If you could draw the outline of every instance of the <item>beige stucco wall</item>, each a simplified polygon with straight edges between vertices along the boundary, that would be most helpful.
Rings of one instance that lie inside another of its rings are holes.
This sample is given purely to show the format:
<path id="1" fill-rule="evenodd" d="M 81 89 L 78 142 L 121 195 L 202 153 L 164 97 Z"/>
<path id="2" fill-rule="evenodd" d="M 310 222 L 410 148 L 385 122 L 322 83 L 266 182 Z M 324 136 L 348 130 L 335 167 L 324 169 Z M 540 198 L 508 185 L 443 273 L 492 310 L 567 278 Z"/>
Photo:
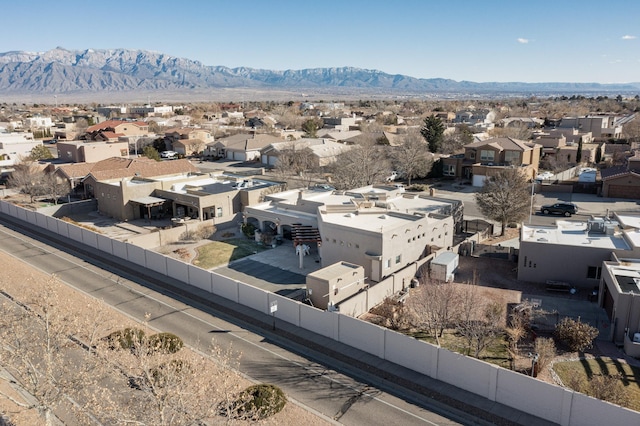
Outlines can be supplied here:
<path id="1" fill-rule="evenodd" d="M 427 246 L 450 247 L 453 243 L 453 218 L 449 217 L 438 220 L 426 217 L 411 221 L 395 226 L 384 227 L 382 232 L 364 230 L 357 227 L 358 217 L 367 213 L 362 213 L 353 217 L 354 221 L 353 225 L 347 226 L 324 221 L 321 214 L 318 225 L 322 239 L 322 245 L 319 249 L 322 265 L 329 265 L 342 260 L 363 266 L 368 279 L 376 282 L 398 271 L 407 265 L 428 254 Z M 380 215 L 379 211 L 371 214 Z"/>
<path id="2" fill-rule="evenodd" d="M 132 185 L 127 178 L 112 183 L 108 182 L 95 182 L 94 187 L 95 197 L 98 203 L 98 210 L 102 213 L 114 218 L 121 220 L 131 220 L 141 218 L 138 205 L 131 202 L 128 200 L 148 196 L 160 185 L 156 182 L 143 182 L 139 181 Z"/>
<path id="3" fill-rule="evenodd" d="M 330 305 L 337 305 L 342 301 L 363 290 L 366 286 L 364 268 L 345 262 L 339 262 L 335 265 L 330 265 L 326 268 L 307 275 L 306 280 L 307 289 L 311 290 L 310 298 L 314 306 L 324 310 Z M 335 268 L 335 274 L 326 274 Z"/>
<path id="4" fill-rule="evenodd" d="M 81 157 L 84 158 L 85 162 L 93 163 L 113 157 L 127 157 L 129 154 L 129 147 L 127 142 L 117 142 L 115 143 L 94 143 L 84 144 L 79 147 L 82 151 Z"/>
<path id="5" fill-rule="evenodd" d="M 521 241 L 518 262 L 518 280 L 532 282 L 543 283 L 549 280 L 566 282 L 574 286 L 589 289 L 600 284 L 600 280 L 587 278 L 588 266 L 601 267 L 603 261 L 610 260 L 612 251 L 623 257 L 628 257 L 631 252 L 623 250 L 612 250 L 608 248 L 601 248 L 590 246 L 572 246 L 531 241 Z"/>
<path id="6" fill-rule="evenodd" d="M 141 126 L 135 125 L 129 122 L 124 122 L 114 127 L 116 133 L 120 133 L 124 134 L 128 136 L 141 136 L 145 135 L 149 133 L 148 126 Z"/>

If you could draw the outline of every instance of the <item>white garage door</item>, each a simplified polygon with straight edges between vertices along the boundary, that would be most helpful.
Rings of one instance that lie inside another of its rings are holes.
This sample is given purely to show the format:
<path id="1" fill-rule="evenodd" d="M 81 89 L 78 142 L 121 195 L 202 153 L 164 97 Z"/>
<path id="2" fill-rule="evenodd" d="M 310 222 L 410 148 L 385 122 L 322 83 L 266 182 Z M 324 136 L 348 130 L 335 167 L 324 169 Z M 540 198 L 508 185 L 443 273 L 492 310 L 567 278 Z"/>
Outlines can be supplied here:
<path id="1" fill-rule="evenodd" d="M 472 185 L 475 187 L 482 187 L 484 184 L 485 179 L 486 181 L 486 176 L 482 175 L 474 175 Z"/>

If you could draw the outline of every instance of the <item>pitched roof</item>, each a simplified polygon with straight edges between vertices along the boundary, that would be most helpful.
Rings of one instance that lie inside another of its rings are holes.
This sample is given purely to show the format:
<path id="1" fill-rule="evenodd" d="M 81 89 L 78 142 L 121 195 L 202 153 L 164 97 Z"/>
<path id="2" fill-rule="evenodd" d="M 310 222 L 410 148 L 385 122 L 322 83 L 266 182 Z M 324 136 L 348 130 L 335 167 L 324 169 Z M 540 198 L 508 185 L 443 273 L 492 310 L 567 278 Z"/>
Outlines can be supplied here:
<path id="1" fill-rule="evenodd" d="M 96 124 L 87 128 L 86 132 L 91 132 L 103 130 L 110 128 L 114 128 L 122 124 L 129 124 L 134 125 L 140 127 L 145 127 L 149 124 L 143 121 L 134 121 L 112 120 L 108 120 L 103 122 Z"/>
<path id="2" fill-rule="evenodd" d="M 227 150 L 248 151 L 261 149 L 273 143 L 283 141 L 282 138 L 266 134 L 239 134 L 219 139 L 218 142 L 219 143 L 226 147 Z"/>
<path id="3" fill-rule="evenodd" d="M 84 177 L 91 175 L 97 180 L 103 180 L 117 178 L 138 176 L 148 178 L 190 172 L 198 173 L 198 169 L 186 159 L 167 161 L 157 161 L 143 157 L 132 159 L 113 157 L 96 163 L 80 163 L 63 166 L 59 168 L 66 175 L 70 177 Z"/>
<path id="4" fill-rule="evenodd" d="M 478 141 L 465 145 L 465 148 L 478 148 L 483 146 L 490 145 L 500 150 L 519 151 L 526 151 L 532 148 L 526 141 L 516 139 L 507 137 L 498 137 L 480 141 Z"/>

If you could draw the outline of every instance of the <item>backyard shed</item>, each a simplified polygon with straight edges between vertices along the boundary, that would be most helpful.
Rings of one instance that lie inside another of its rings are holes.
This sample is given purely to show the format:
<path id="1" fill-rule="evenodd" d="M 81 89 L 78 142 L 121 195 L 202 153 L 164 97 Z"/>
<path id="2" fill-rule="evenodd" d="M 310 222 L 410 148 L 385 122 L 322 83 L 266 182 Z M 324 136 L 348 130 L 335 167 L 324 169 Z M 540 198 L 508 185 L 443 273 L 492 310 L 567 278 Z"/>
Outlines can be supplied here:
<path id="1" fill-rule="evenodd" d="M 435 280 L 444 281 L 448 282 L 453 281 L 455 273 L 459 264 L 459 255 L 452 252 L 443 252 L 431 261 L 430 270 L 430 279 Z"/>

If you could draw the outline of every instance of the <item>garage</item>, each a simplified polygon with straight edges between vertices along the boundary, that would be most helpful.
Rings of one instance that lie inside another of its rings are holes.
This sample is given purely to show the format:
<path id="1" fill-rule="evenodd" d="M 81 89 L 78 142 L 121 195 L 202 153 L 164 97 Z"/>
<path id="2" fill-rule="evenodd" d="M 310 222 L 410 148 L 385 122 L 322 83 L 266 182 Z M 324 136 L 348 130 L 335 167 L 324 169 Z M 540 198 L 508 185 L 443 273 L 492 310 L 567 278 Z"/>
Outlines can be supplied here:
<path id="1" fill-rule="evenodd" d="M 633 172 L 627 172 L 621 175 L 612 176 L 604 179 L 603 186 L 603 196 L 610 198 L 635 199 L 640 199 L 640 175 Z"/>
<path id="2" fill-rule="evenodd" d="M 613 198 L 636 199 L 640 199 L 640 186 L 611 185 L 610 184 L 608 193 L 608 197 Z"/>

